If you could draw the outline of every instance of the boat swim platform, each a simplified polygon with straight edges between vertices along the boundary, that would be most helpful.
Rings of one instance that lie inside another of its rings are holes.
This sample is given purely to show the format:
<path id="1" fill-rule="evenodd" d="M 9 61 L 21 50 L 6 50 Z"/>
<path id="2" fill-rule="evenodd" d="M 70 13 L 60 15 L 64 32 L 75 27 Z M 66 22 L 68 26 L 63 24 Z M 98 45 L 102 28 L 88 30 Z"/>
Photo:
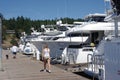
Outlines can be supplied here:
<path id="1" fill-rule="evenodd" d="M 16 59 L 13 59 L 12 56 L 11 52 L 8 50 L 2 50 L 2 68 L 4 71 L 1 70 L 0 73 L 0 80 L 92 80 L 87 78 L 73 73 L 60 68 L 53 65 L 51 65 L 51 73 L 45 72 L 41 72 L 39 71 L 43 69 L 43 62 L 35 60 L 32 59 L 32 58 L 22 54 L 18 53 Z M 9 59 L 6 59 L 6 56 L 4 55 L 9 54 Z"/>

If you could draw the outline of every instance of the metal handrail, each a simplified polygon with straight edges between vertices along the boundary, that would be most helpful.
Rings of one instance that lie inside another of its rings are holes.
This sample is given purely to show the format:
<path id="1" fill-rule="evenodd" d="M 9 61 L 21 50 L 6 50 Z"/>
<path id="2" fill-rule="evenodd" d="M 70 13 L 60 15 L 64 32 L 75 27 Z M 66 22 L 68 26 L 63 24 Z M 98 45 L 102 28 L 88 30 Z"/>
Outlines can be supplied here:
<path id="1" fill-rule="evenodd" d="M 75 59 L 73 54 L 69 54 L 69 57 L 70 58 L 71 55 L 73 58 L 73 62 L 75 65 Z M 69 59 L 69 63 L 70 63 L 70 59 Z"/>
<path id="2" fill-rule="evenodd" d="M 99 68 L 103 68 L 104 61 L 103 58 L 104 55 L 95 55 L 93 56 L 94 60 L 93 58 L 94 64 L 93 62 L 94 68 L 94 72 L 96 72 Z"/>
<path id="3" fill-rule="evenodd" d="M 99 68 L 103 68 L 104 66 L 103 67 L 104 63 L 104 58 L 103 60 L 104 55 L 96 55 L 88 54 L 87 57 L 87 64 L 88 62 L 87 68 L 89 68 L 91 63 L 92 67 L 90 68 L 92 68 L 92 72 L 96 72 Z M 90 57 L 92 61 L 90 63 Z"/>

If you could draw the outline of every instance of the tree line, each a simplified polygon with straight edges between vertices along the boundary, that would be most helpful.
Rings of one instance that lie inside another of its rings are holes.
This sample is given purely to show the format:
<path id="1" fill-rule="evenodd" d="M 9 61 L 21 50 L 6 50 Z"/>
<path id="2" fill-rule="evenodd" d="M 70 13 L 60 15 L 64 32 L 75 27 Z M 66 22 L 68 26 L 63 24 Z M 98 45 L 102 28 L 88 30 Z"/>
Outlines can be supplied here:
<path id="1" fill-rule="evenodd" d="M 58 19 L 51 19 L 53 20 L 48 19 L 44 20 L 32 20 L 29 18 L 28 18 L 21 16 L 16 17 L 18 18 L 13 18 L 15 17 L 8 19 L 10 20 L 4 19 L 3 20 L 3 30 L 5 34 L 6 30 L 15 30 L 15 34 L 17 35 L 18 33 L 25 32 L 28 34 L 30 33 L 30 30 L 33 26 L 35 30 L 36 28 L 37 30 L 41 28 L 41 25 L 55 25 L 57 20 Z M 75 19 L 66 17 L 67 18 L 60 18 L 60 21 L 61 19 L 63 23 L 66 23 L 71 24 L 75 21 L 83 21 L 83 19 L 77 18 L 79 19 Z"/>
<path id="2" fill-rule="evenodd" d="M 21 16 L 16 17 L 18 18 L 14 18 L 14 17 L 9 19 L 5 19 L 3 15 L 0 13 L 0 17 L 2 18 L 2 40 L 6 40 L 8 37 L 7 36 L 11 34 L 8 34 L 7 31 L 10 30 L 14 30 L 15 33 L 11 35 L 13 36 L 12 38 L 13 38 L 11 42 L 15 42 L 16 37 L 18 39 L 19 39 L 21 35 L 22 32 L 26 32 L 28 34 L 32 33 L 31 32 L 31 30 L 29 29 L 33 28 L 39 31 L 41 27 L 41 25 L 55 25 L 58 19 L 51 19 L 39 20 L 32 20 L 29 18 L 28 18 Z M 64 25 L 64 23 L 73 24 L 74 21 L 82 21 L 84 20 L 80 18 L 76 19 L 65 17 L 67 18 L 61 18 L 58 20 L 61 20 Z"/>

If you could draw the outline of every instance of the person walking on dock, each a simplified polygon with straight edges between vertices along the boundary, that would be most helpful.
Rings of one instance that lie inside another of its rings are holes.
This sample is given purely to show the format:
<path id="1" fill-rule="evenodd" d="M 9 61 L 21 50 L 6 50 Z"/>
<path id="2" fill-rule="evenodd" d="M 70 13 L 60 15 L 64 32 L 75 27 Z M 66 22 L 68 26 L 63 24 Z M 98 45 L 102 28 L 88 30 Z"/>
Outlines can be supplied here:
<path id="1" fill-rule="evenodd" d="M 11 50 L 13 54 L 13 59 L 17 58 L 16 57 L 16 55 L 18 51 L 18 47 L 14 44 L 11 49 Z"/>
<path id="2" fill-rule="evenodd" d="M 47 44 L 46 44 L 43 49 L 42 51 L 42 55 L 44 63 L 44 71 L 49 71 L 47 72 L 51 73 L 51 69 L 49 68 L 51 68 L 50 61 L 50 49 L 49 49 Z M 48 68 L 47 70 L 47 66 L 48 64 Z"/>
<path id="3" fill-rule="evenodd" d="M 6 59 L 9 59 L 9 56 L 7 52 L 6 57 Z"/>

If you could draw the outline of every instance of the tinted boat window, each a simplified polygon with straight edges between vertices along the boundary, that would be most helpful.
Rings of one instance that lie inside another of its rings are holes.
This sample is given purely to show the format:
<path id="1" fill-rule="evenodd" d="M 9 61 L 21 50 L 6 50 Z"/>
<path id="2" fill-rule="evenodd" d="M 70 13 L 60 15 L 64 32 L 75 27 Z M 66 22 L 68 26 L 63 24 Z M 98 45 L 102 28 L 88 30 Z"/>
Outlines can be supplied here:
<path id="1" fill-rule="evenodd" d="M 71 33 L 66 36 L 72 37 L 81 36 L 89 36 L 89 34 L 85 33 Z"/>
<path id="2" fill-rule="evenodd" d="M 93 49 L 83 49 L 83 51 L 93 51 Z"/>
<path id="3" fill-rule="evenodd" d="M 98 22 L 104 22 L 104 20 L 105 16 L 91 16 L 93 17 L 89 17 L 84 20 L 87 22 L 93 21 Z"/>

